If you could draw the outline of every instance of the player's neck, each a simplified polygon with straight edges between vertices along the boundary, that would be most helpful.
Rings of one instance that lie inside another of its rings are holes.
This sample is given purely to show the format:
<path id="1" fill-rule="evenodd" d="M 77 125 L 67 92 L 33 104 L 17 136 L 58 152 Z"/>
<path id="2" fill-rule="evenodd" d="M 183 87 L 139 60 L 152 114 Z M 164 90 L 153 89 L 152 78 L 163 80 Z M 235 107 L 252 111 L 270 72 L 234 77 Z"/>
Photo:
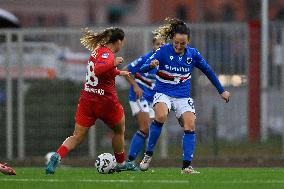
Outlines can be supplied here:
<path id="1" fill-rule="evenodd" d="M 177 55 L 179 56 L 183 56 L 185 52 L 184 50 L 183 52 L 179 53 L 176 52 Z"/>
<path id="2" fill-rule="evenodd" d="M 105 46 L 110 49 L 114 54 L 115 52 L 115 48 L 113 44 L 109 43 L 110 44 L 106 44 Z"/>

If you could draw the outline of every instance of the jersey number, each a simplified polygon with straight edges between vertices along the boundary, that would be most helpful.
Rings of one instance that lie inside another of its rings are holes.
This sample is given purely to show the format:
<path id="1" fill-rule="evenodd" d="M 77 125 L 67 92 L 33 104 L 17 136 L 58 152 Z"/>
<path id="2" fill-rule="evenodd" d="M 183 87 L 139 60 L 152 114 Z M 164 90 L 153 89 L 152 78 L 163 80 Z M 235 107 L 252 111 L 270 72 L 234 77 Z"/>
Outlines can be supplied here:
<path id="1" fill-rule="evenodd" d="M 86 80 L 86 84 L 90 85 L 94 87 L 98 85 L 98 79 L 95 75 L 94 70 L 95 67 L 93 62 L 91 61 L 89 61 L 88 64 L 87 69 Z"/>
<path id="2" fill-rule="evenodd" d="M 192 100 L 190 98 L 188 101 L 189 106 L 193 109 L 194 109 L 194 104 Z"/>

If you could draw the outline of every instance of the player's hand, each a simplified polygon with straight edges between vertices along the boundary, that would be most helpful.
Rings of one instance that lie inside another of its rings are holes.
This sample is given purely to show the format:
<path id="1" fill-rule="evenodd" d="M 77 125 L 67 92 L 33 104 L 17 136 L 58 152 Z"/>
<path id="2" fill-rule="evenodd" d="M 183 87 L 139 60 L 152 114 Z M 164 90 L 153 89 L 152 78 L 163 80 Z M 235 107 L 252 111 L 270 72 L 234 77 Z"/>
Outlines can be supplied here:
<path id="1" fill-rule="evenodd" d="M 150 67 L 153 68 L 157 67 L 159 65 L 159 61 L 157 60 L 152 60 L 150 64 Z"/>
<path id="2" fill-rule="evenodd" d="M 138 86 L 134 86 L 133 88 L 136 95 L 136 98 L 139 99 L 142 97 L 144 91 Z"/>
<path id="3" fill-rule="evenodd" d="M 119 77 L 120 76 L 129 76 L 130 77 L 129 73 L 130 75 L 130 72 L 129 71 L 121 70 L 120 71 Z"/>
<path id="4" fill-rule="evenodd" d="M 116 57 L 114 62 L 114 66 L 117 66 L 123 63 L 124 61 L 125 60 L 121 57 Z"/>
<path id="5" fill-rule="evenodd" d="M 230 92 L 226 91 L 224 91 L 221 95 L 222 99 L 224 99 L 227 104 L 229 101 L 230 96 Z"/>

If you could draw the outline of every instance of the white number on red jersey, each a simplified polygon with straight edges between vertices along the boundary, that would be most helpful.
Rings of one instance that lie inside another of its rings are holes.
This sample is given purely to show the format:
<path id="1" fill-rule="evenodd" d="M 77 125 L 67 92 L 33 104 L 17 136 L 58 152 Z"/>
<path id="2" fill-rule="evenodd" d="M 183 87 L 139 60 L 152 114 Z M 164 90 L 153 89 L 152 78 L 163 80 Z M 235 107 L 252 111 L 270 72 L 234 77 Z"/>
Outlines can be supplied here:
<path id="1" fill-rule="evenodd" d="M 93 62 L 91 61 L 89 61 L 88 64 L 87 69 L 86 80 L 86 84 L 90 85 L 94 87 L 97 86 L 98 82 L 98 78 L 95 76 L 94 69 L 95 67 Z"/>

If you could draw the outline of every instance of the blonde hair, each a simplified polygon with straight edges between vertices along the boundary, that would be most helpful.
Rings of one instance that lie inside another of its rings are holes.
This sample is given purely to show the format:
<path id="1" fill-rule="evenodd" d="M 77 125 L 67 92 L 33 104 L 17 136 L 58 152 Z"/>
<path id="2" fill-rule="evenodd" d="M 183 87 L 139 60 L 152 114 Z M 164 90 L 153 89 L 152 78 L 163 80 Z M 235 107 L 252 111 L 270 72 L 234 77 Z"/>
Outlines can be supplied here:
<path id="1" fill-rule="evenodd" d="M 154 36 L 158 38 L 162 38 L 166 40 L 167 41 L 168 39 L 172 39 L 175 33 L 180 32 L 185 33 L 189 35 L 190 31 L 189 29 L 183 21 L 176 18 L 171 18 L 167 17 L 165 20 L 166 24 L 165 24 L 161 26 L 155 30 L 153 32 Z"/>
<path id="2" fill-rule="evenodd" d="M 153 32 L 153 34 L 152 43 L 153 43 L 157 40 L 159 40 L 166 41 L 164 37 L 158 35 Z"/>
<path id="3" fill-rule="evenodd" d="M 101 32 L 97 32 L 97 33 L 92 30 L 86 28 L 84 29 L 83 30 L 83 34 L 81 38 L 80 37 L 81 44 L 87 48 L 88 49 L 92 51 L 96 49 L 96 47 L 105 45 L 106 44 L 107 44 L 111 35 L 111 33 L 110 29 L 105 29 L 105 30 Z"/>
<path id="4" fill-rule="evenodd" d="M 95 50 L 98 46 L 103 46 L 107 44 L 108 43 L 112 43 L 116 41 L 117 40 L 123 40 L 124 38 L 124 31 L 119 28 L 109 27 L 111 28 L 106 28 L 106 29 L 100 32 L 94 32 L 94 31 L 87 28 L 83 29 L 83 34 L 81 38 L 80 39 L 81 44 L 91 51 Z"/>

